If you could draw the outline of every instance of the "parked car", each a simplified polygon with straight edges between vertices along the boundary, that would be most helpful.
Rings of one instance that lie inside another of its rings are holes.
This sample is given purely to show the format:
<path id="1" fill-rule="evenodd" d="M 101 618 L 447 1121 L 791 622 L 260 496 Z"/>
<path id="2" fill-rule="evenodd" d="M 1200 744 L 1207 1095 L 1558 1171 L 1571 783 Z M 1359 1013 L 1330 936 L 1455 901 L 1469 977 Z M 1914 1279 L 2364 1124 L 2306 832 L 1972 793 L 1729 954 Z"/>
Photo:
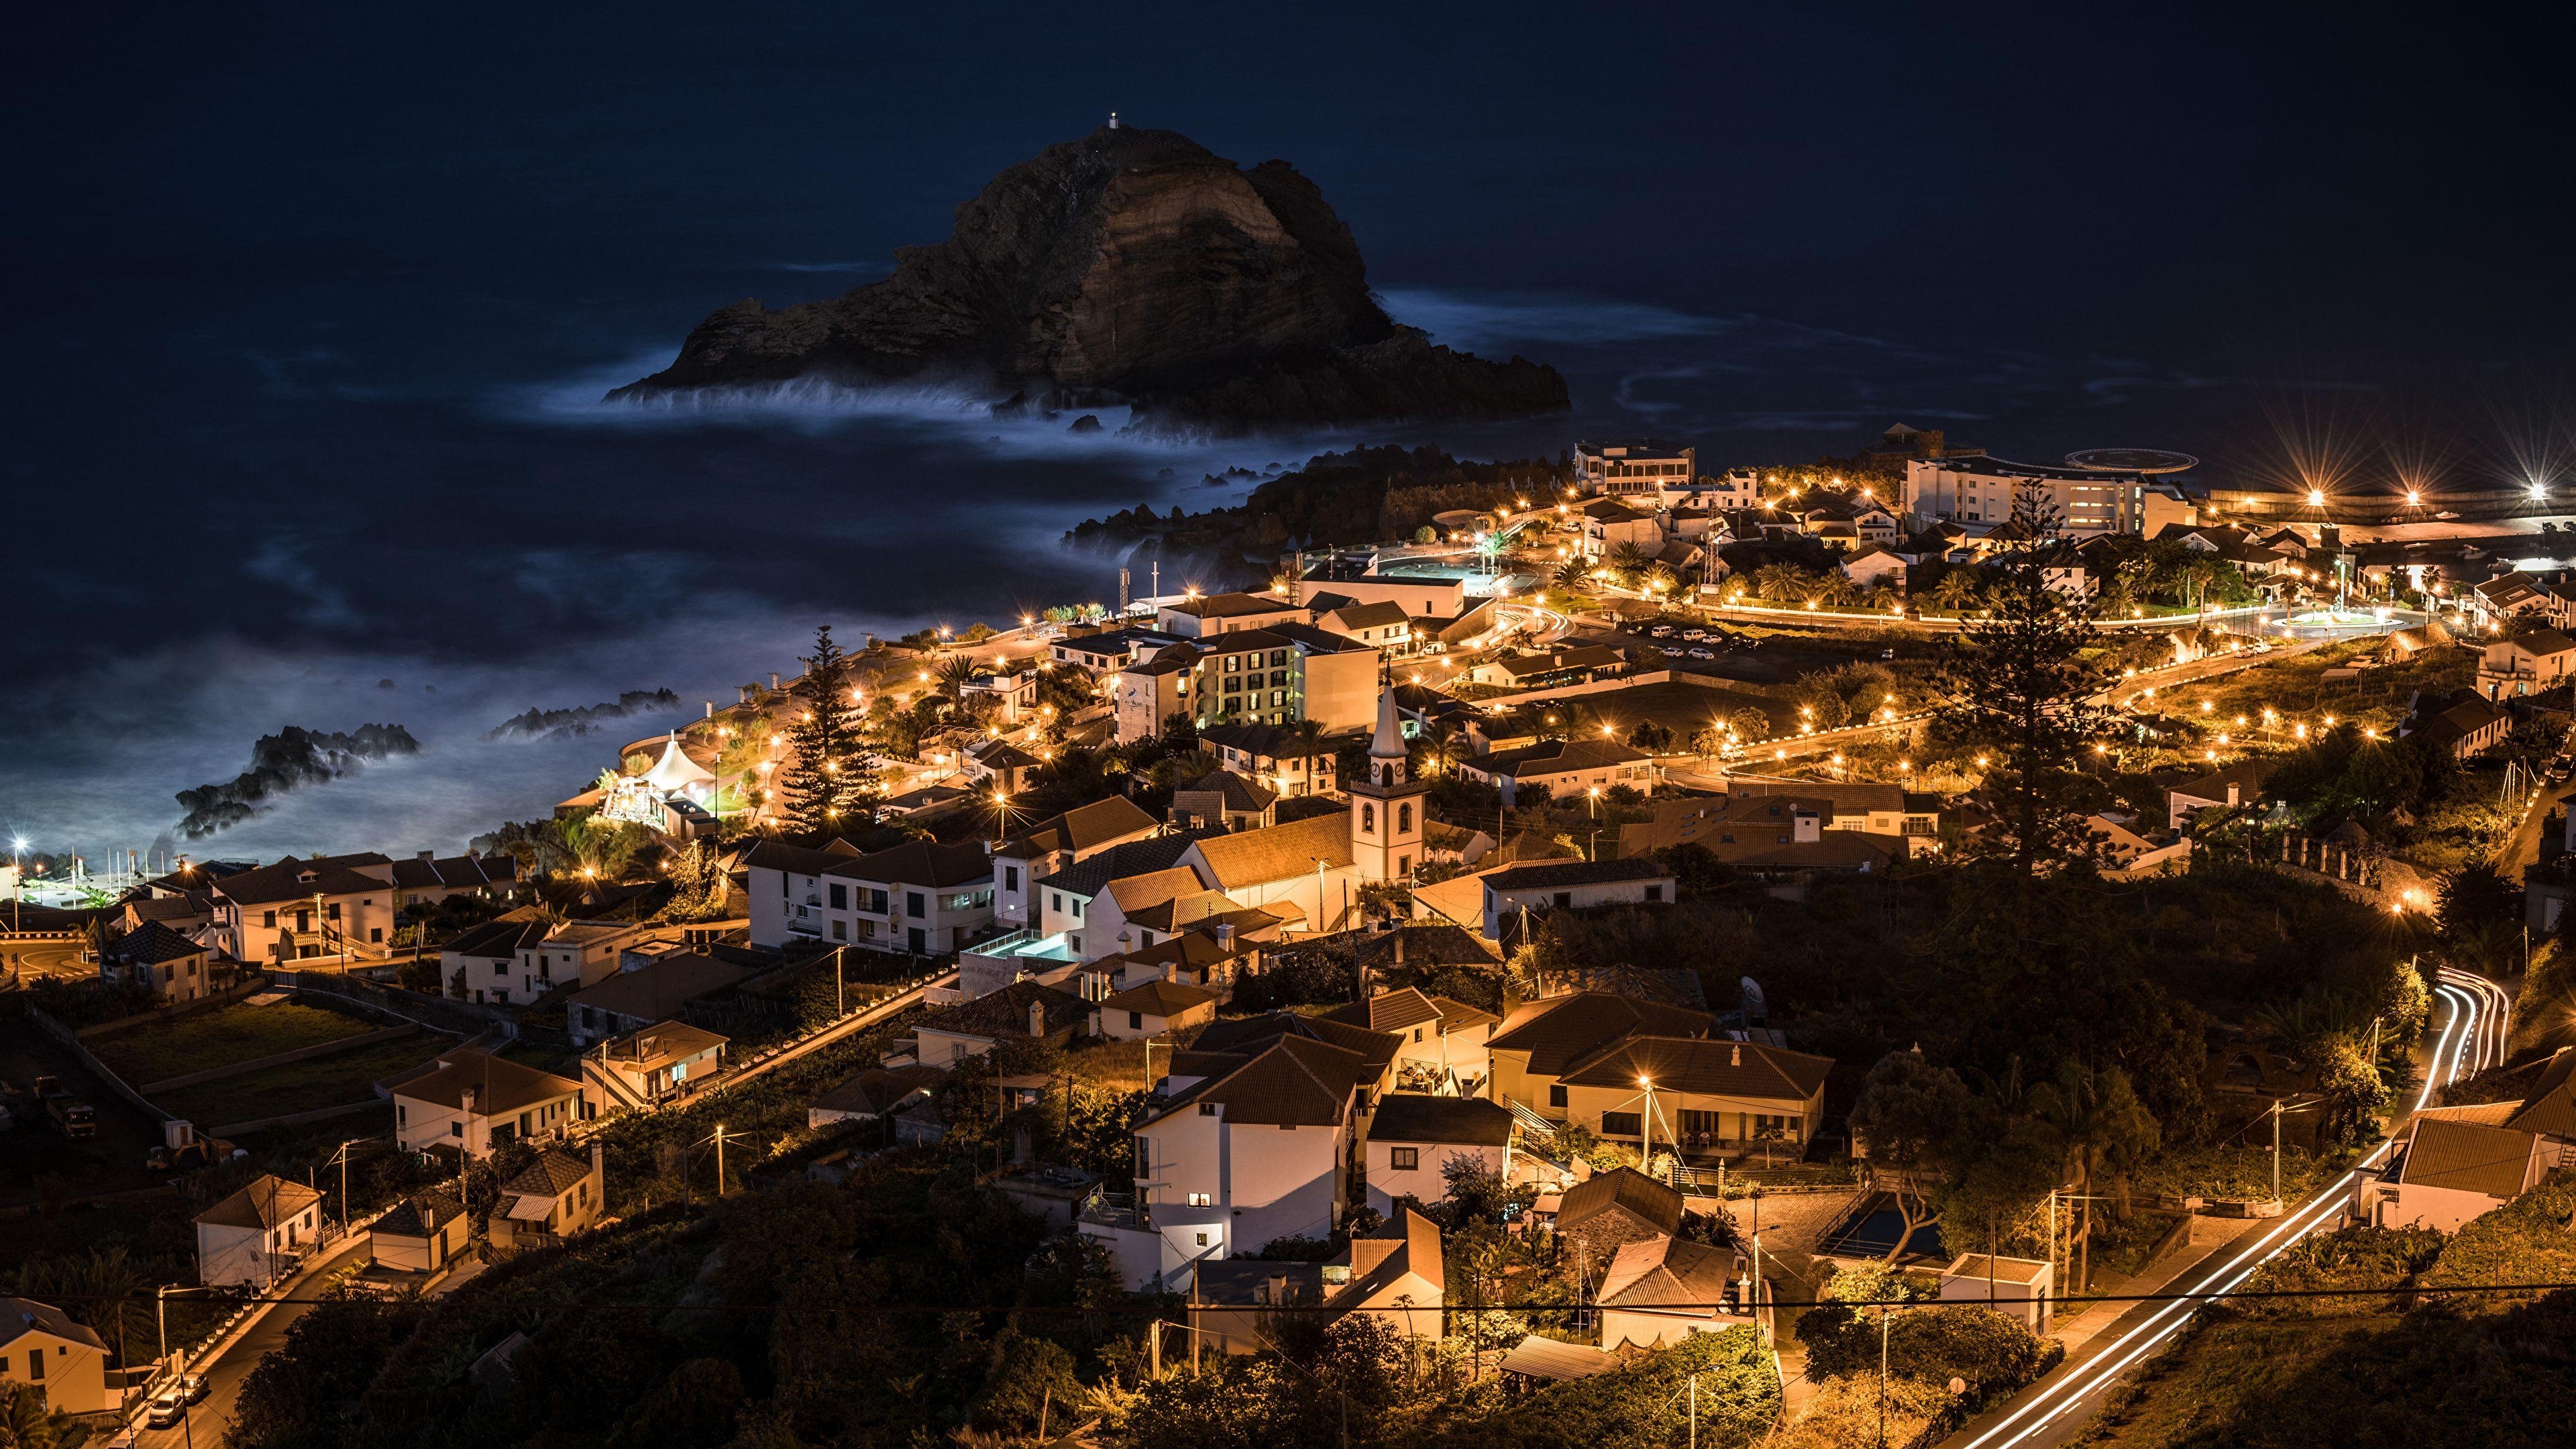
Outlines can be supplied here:
<path id="1" fill-rule="evenodd" d="M 1684 650 L 1676 646 L 1662 646 L 1659 652 L 1663 655 L 1669 657 L 1679 657 L 1684 654 Z"/>
<path id="2" fill-rule="evenodd" d="M 1674 631 L 1671 625 L 1656 625 L 1648 631 L 1651 637 L 1660 638 L 1669 637 Z"/>
<path id="3" fill-rule="evenodd" d="M 211 1394 L 211 1383 L 204 1374 L 190 1373 L 181 1376 L 177 1383 L 190 1404 L 202 1402 Z"/>
<path id="4" fill-rule="evenodd" d="M 148 1427 L 156 1429 L 171 1427 L 180 1423 L 190 1402 L 180 1387 L 175 1383 L 156 1392 L 149 1401 L 146 1423 Z"/>
<path id="5" fill-rule="evenodd" d="M 1716 658 L 1714 652 L 1705 648 L 1693 648 L 1688 651 L 1689 657 L 1704 660 L 1708 660 Z"/>

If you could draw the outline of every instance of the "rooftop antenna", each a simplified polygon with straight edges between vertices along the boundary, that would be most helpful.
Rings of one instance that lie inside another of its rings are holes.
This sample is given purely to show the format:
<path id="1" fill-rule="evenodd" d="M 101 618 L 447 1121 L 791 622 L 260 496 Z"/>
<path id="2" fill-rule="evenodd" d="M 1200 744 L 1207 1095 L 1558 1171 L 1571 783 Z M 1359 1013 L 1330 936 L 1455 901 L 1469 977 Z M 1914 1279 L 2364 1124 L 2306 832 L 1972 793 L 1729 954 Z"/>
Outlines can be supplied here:
<path id="1" fill-rule="evenodd" d="M 1108 117 L 1107 128 L 1114 131 L 1120 128 L 1118 112 L 1112 111 Z"/>

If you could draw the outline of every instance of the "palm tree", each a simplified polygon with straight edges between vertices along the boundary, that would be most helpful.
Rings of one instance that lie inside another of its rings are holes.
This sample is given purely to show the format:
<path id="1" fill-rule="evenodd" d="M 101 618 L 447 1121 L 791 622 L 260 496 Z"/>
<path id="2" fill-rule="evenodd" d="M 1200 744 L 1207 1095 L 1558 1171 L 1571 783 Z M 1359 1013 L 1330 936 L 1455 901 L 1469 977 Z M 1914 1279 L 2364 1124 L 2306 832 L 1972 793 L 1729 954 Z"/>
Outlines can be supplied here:
<path id="1" fill-rule="evenodd" d="M 964 685 L 982 671 L 975 659 L 970 655 L 960 654 L 941 660 L 932 671 L 937 693 L 955 703 L 962 702 Z"/>
<path id="2" fill-rule="evenodd" d="M 2092 1068 L 2070 1058 L 2060 1064 L 2056 1080 L 2033 1087 L 2028 1098 L 2037 1119 L 2051 1128 L 2061 1147 L 2080 1207 L 2078 1238 L 2084 1257 L 2073 1281 L 2077 1292 L 2089 1281 L 2089 1243 L 2093 1225 L 2093 1189 L 2097 1176 L 2107 1169 L 2114 1177 L 2115 1196 L 2125 1217 L 2129 1169 L 2154 1150 L 2160 1139 L 2160 1125 L 2135 1095 L 2127 1075 L 2119 1067 Z"/>
<path id="3" fill-rule="evenodd" d="M 1466 757 L 1467 751 L 1465 742 L 1457 728 L 1446 724 L 1436 726 L 1423 737 L 1425 761 L 1433 774 L 1449 774 Z"/>
<path id="4" fill-rule="evenodd" d="M 1570 558 L 1556 567 L 1552 579 L 1559 588 L 1570 590 L 1578 588 L 1589 579 L 1589 565 L 1582 558 Z"/>
<path id="5" fill-rule="evenodd" d="M 1973 570 L 1965 567 L 1953 567 L 1945 572 L 1926 597 L 1926 602 L 1938 609 L 1959 613 L 1969 612 L 1979 606 L 1985 592 L 1982 583 Z"/>
<path id="6" fill-rule="evenodd" d="M 1644 567 L 1649 561 L 1648 555 L 1635 543 L 1624 541 L 1612 546 L 1607 552 L 1607 561 L 1610 567 L 1624 575 L 1631 574 Z"/>
<path id="7" fill-rule="evenodd" d="M 1753 588 L 1757 596 L 1772 602 L 1794 602 L 1804 599 L 1812 590 L 1811 576 L 1790 563 L 1764 564 L 1753 572 Z"/>
<path id="8" fill-rule="evenodd" d="M 1310 796 L 1319 794 L 1315 770 L 1315 761 L 1320 752 L 1320 741 L 1324 731 L 1320 722 L 1311 718 L 1301 718 L 1291 728 L 1296 741 L 1302 766 L 1303 792 Z"/>
<path id="9" fill-rule="evenodd" d="M 0 1380 L 0 1449 L 59 1449 L 70 1440 L 70 1419 L 60 1411 L 48 1411 L 42 1387 L 18 1378 Z"/>

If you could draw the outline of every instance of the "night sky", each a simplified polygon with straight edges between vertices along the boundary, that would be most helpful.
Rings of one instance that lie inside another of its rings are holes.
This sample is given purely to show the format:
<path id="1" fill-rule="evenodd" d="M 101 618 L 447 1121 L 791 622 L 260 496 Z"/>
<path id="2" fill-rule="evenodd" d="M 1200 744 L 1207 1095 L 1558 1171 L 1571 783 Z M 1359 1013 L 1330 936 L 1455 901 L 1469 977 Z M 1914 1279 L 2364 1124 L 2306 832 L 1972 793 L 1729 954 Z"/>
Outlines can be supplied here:
<path id="1" fill-rule="evenodd" d="M 528 814 L 596 762 L 575 752 L 496 759 L 466 743 L 506 714 L 666 684 L 700 698 L 782 666 L 814 622 L 857 630 L 1107 593 L 1114 566 L 1052 546 L 1071 521 L 1145 498 L 1223 501 L 1196 481 L 1223 464 L 1291 463 L 1344 437 L 1177 447 L 992 432 L 954 399 L 893 399 L 644 420 L 596 408 L 598 391 L 658 367 L 705 312 L 748 294 L 783 305 L 879 276 L 893 247 L 943 237 L 953 208 L 1000 168 L 1121 112 L 1240 160 L 1291 159 L 1349 221 L 1392 309 L 1449 341 L 1558 363 L 1576 388 L 1575 418 L 1411 433 L 1471 453 L 1557 451 L 1579 434 L 1640 430 L 1697 442 L 1712 467 L 1845 451 L 1899 419 L 2024 458 L 2107 444 L 2185 448 L 2223 470 L 2273 467 L 2285 441 L 2329 436 L 2364 468 L 2392 438 L 2465 472 L 2570 465 L 2566 37 L 2446 10 L 2106 7 L 1810 13 L 1793 6 L 1676 22 L 1671 7 L 1286 7 L 628 6 L 55 7 L 2 52 L 7 449 L 0 457 L 15 622 L 0 657 L 19 704 L 0 719 L 0 824 L 71 845 L 148 844 L 176 789 L 239 770 L 257 733 L 400 717 L 433 745 L 407 783 L 333 786 L 238 834 L 245 854 L 311 846 L 451 847 L 505 810 Z"/>

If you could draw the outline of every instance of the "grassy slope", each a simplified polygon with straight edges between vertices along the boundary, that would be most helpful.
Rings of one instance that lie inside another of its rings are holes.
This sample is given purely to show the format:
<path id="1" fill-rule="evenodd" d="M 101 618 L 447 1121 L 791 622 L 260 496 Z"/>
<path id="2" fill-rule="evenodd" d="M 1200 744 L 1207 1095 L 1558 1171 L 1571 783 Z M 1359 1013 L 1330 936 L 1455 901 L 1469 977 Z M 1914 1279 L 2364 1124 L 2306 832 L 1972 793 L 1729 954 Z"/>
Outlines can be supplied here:
<path id="1" fill-rule="evenodd" d="M 445 1042 L 444 1037 L 416 1036 L 207 1083 L 162 1095 L 158 1104 L 178 1116 L 207 1127 L 372 1100 L 374 1081 L 427 1061 Z"/>
<path id="2" fill-rule="evenodd" d="M 263 1006 L 235 1004 L 87 1042 L 93 1053 L 132 1085 L 157 1081 L 364 1033 L 379 1028 L 360 1018 L 317 1007 L 284 1002 Z"/>

